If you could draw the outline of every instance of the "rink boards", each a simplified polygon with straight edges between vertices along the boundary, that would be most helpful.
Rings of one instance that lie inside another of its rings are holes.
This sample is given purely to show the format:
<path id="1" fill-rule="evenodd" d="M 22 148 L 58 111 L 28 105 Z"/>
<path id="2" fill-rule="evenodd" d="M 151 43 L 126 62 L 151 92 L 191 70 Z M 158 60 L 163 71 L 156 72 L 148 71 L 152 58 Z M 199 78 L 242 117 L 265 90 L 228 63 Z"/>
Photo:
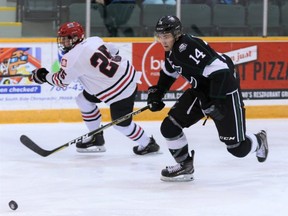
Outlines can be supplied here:
<path id="1" fill-rule="evenodd" d="M 238 68 L 241 78 L 241 85 L 245 99 L 247 118 L 288 118 L 288 64 L 287 60 L 288 52 L 288 37 L 254 38 L 227 38 L 223 37 L 219 38 L 210 38 L 203 38 L 213 47 L 220 52 L 224 52 L 230 56 Z M 65 122 L 77 122 L 82 121 L 80 113 L 75 102 L 75 97 L 84 89 L 76 82 L 71 84 L 69 88 L 63 89 L 58 88 L 47 85 L 39 85 L 32 83 L 26 78 L 14 78 L 12 79 L 0 79 L 0 123 Z M 44 67 L 52 72 L 56 72 L 59 68 L 56 38 L 24 38 L 22 39 L 0 39 L 1 44 L 0 49 L 0 56 L 1 72 L 13 74 L 12 68 L 17 68 L 17 73 L 28 74 L 35 68 Z M 140 108 L 146 105 L 147 91 L 148 87 L 154 84 L 158 78 L 158 73 L 163 61 L 163 51 L 160 45 L 155 42 L 153 38 L 104 38 L 104 41 L 116 43 L 120 50 L 120 54 L 132 62 L 136 70 L 143 72 L 142 84 L 140 84 L 138 90 L 142 93 L 135 105 L 135 109 Z M 172 98 L 163 111 L 154 113 L 146 111 L 135 117 L 135 120 L 162 120 L 166 115 L 169 109 L 174 103 Z M 185 81 L 180 79 L 172 86 L 173 95 L 190 87 Z M 108 107 L 103 104 L 99 106 L 102 114 L 103 121 L 110 121 L 110 113 Z M 15 55 L 19 57 L 18 62 L 8 65 L 4 63 Z"/>
<path id="2" fill-rule="evenodd" d="M 0 111 L 0 123 L 31 123 L 54 122 L 78 122 L 82 121 L 80 113 L 78 109 L 68 109 L 60 110 L 54 109 L 52 110 L 26 110 L 4 111 Z M 268 106 L 266 105 L 264 106 L 246 106 L 246 114 L 247 118 L 252 119 L 257 119 L 280 118 L 288 118 L 288 105 L 272 105 Z M 141 121 L 159 121 L 163 120 L 167 113 L 170 108 L 164 108 L 163 111 L 158 112 L 154 112 L 146 111 L 134 117 L 134 120 Z M 111 121 L 109 108 L 101 108 L 102 119 L 106 122 Z"/>

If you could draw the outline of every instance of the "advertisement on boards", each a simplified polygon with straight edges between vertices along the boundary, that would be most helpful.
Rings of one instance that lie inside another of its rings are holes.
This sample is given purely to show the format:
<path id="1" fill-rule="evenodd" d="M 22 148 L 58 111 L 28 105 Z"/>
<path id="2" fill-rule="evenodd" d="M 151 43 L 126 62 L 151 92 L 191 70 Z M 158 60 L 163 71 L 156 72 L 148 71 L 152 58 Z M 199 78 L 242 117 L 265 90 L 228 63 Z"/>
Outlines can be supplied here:
<path id="1" fill-rule="evenodd" d="M 31 81 L 26 77 L 15 77 L 15 73 L 24 75 L 31 74 L 31 71 L 37 68 L 43 67 L 52 72 L 57 72 L 59 69 L 59 58 L 57 45 L 54 41 L 48 43 L 20 43 L 11 43 L 3 44 L 0 48 L 0 104 L 1 110 L 54 109 L 77 109 L 75 98 L 83 89 L 80 83 L 76 80 L 65 88 L 54 87 L 47 84 L 39 85 Z M 288 43 L 287 42 L 211 42 L 210 45 L 217 50 L 230 56 L 234 62 L 240 75 L 242 92 L 245 99 L 257 100 L 262 99 L 288 99 L 288 64 L 287 60 L 288 52 Z M 119 48 L 120 54 L 133 62 L 136 70 L 144 72 L 138 90 L 137 101 L 147 101 L 147 87 L 156 84 L 161 66 L 164 62 L 164 51 L 162 47 L 159 43 L 151 42 L 120 43 L 115 43 Z M 184 79 L 180 77 L 173 85 L 170 90 L 165 96 L 164 100 L 174 101 L 180 97 L 185 89 L 189 88 L 189 84 Z"/>
<path id="2" fill-rule="evenodd" d="M 56 43 L 53 49 L 51 44 L 40 45 L 31 46 L 31 44 L 27 46 L 15 47 L 0 47 L 0 98 L 1 110 L 37 109 L 66 108 L 76 107 L 74 98 L 76 94 L 82 90 L 82 86 L 77 81 L 65 89 L 58 88 L 51 86 L 48 84 L 39 85 L 33 82 L 31 82 L 27 76 L 35 69 L 42 67 L 45 67 L 52 72 L 58 71 L 59 66 Z M 55 49 L 55 55 L 51 54 Z M 26 75 L 25 77 L 21 75 Z"/>
<path id="3" fill-rule="evenodd" d="M 251 99 L 255 100 L 264 99 L 288 99 L 288 42 L 210 42 L 210 46 L 219 52 L 224 53 L 231 57 L 235 65 L 240 76 L 243 99 Z M 133 59 L 133 63 L 136 69 L 143 72 L 142 83 L 139 87 L 139 92 L 137 98 L 138 101 L 145 101 L 147 98 L 147 91 L 148 87 L 157 83 L 161 66 L 164 62 L 164 51 L 160 43 L 153 42 L 155 43 L 134 43 L 132 49 Z M 169 91 L 165 96 L 164 100 L 171 101 L 178 99 L 185 89 L 189 88 L 189 84 L 185 80 L 180 77 L 172 86 Z"/>

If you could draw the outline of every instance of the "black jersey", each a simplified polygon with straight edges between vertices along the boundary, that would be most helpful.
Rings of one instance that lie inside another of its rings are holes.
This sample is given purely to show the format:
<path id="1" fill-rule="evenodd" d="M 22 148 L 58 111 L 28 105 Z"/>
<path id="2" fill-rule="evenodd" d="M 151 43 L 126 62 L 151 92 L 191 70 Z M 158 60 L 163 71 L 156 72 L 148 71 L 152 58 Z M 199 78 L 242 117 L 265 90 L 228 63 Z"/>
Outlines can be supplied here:
<path id="1" fill-rule="evenodd" d="M 184 77 L 192 86 L 192 87 L 205 93 L 207 96 L 215 98 L 225 98 L 226 94 L 238 88 L 237 82 L 235 78 L 234 73 L 229 66 L 227 60 L 228 57 L 222 56 L 222 54 L 217 52 L 209 46 L 206 42 L 199 38 L 184 33 L 175 43 L 171 51 L 165 52 L 165 64 L 162 70 L 166 75 L 176 78 L 180 75 Z"/>

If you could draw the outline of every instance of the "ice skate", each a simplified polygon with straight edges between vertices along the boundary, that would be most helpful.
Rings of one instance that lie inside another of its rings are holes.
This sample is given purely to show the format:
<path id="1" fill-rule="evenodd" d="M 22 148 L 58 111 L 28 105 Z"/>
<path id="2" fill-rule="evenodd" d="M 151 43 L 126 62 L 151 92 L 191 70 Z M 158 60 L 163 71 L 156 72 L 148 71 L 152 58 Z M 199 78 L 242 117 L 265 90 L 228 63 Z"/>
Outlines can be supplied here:
<path id="1" fill-rule="evenodd" d="M 161 175 L 161 180 L 163 181 L 174 182 L 178 182 L 191 181 L 195 178 L 193 178 L 194 168 L 193 164 L 194 156 L 194 150 L 192 150 L 191 153 L 191 157 L 189 157 L 189 159 L 184 162 L 176 164 L 175 166 L 169 166 L 162 170 Z"/>
<path id="2" fill-rule="evenodd" d="M 105 146 L 104 145 L 105 143 L 103 135 L 103 131 L 101 132 L 96 134 L 92 136 L 92 138 L 88 141 L 79 142 L 76 144 L 76 148 L 77 152 L 82 153 L 90 153 L 105 152 L 106 150 Z"/>
<path id="3" fill-rule="evenodd" d="M 256 155 L 259 162 L 265 162 L 268 156 L 268 150 L 269 152 L 267 138 L 267 134 L 265 130 L 261 130 L 259 133 L 255 134 L 257 138 L 258 144 L 257 150 L 256 151 Z"/>
<path id="4" fill-rule="evenodd" d="M 146 154 L 158 152 L 160 148 L 159 145 L 158 145 L 153 137 L 150 137 L 150 141 L 148 145 L 146 147 L 136 146 L 133 147 L 133 152 L 138 155 L 144 155 Z"/>

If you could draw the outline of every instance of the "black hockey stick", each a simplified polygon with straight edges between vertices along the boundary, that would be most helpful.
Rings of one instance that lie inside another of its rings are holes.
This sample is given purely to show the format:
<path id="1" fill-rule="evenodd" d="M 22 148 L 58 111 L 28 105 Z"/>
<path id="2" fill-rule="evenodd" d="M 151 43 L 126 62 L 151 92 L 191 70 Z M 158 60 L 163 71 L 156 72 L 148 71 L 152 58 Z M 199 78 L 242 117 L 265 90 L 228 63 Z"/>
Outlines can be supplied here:
<path id="1" fill-rule="evenodd" d="M 56 148 L 51 150 L 46 150 L 37 145 L 37 144 L 28 137 L 25 135 L 21 135 L 20 139 L 21 143 L 31 150 L 40 155 L 44 157 L 46 157 L 56 152 L 64 149 L 85 139 L 106 129 L 110 127 L 126 120 L 133 116 L 141 113 L 149 108 L 149 104 L 147 106 L 127 114 L 103 126 L 95 130 L 80 136 Z"/>
<path id="2" fill-rule="evenodd" d="M 0 75 L 0 78 L 4 78 L 15 77 L 29 77 L 32 75 L 30 74 L 9 74 L 5 75 Z"/>

